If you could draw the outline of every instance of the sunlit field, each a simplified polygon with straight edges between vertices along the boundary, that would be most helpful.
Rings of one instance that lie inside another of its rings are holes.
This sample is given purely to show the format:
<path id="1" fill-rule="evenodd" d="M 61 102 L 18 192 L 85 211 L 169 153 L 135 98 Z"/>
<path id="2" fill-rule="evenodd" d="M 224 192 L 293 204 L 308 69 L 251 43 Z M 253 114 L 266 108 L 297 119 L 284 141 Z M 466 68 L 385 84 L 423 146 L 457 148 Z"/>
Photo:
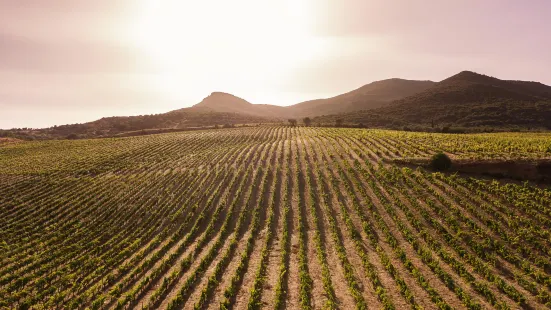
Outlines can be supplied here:
<path id="1" fill-rule="evenodd" d="M 515 133 L 456 135 L 359 129 L 274 126 L 216 129 L 122 138 L 9 143 L 0 146 L 0 308 L 39 309 L 261 309 L 423 309 L 542 309 L 551 307 L 551 190 L 541 185 L 439 172 L 395 164 L 395 159 L 428 159 L 441 150 L 455 160 L 538 159 L 551 157 L 551 134 Z"/>

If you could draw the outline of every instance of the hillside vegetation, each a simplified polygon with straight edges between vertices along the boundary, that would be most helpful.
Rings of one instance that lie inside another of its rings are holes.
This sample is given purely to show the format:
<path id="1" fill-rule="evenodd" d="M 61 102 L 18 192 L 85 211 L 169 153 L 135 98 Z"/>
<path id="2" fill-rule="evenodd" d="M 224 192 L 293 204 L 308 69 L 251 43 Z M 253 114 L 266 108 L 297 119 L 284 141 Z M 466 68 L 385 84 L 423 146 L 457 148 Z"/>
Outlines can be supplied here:
<path id="1" fill-rule="evenodd" d="M 551 130 L 551 87 L 537 82 L 515 81 L 502 80 L 468 71 L 464 71 L 440 82 L 391 79 L 373 82 L 350 92 L 332 98 L 312 100 L 285 107 L 265 104 L 254 104 L 228 93 L 214 92 L 196 105 L 162 114 L 122 117 L 108 117 L 88 123 L 58 126 L 42 129 L 24 129 L 0 130 L 0 137 L 27 139 L 44 139 L 109 137 L 121 135 L 137 135 L 141 130 L 145 133 L 162 132 L 237 124 L 282 123 L 289 119 L 300 120 L 308 116 L 314 125 L 338 125 L 428 131 L 476 131 Z"/>
<path id="2" fill-rule="evenodd" d="M 258 104 L 253 104 L 245 100 L 226 93 L 216 92 L 213 93 L 201 102 L 193 106 L 193 109 L 199 109 L 212 111 L 225 112 L 244 113 L 257 116 L 281 118 L 279 119 L 309 117 L 363 110 L 372 109 L 384 106 L 391 102 L 423 91 L 433 86 L 434 82 L 428 81 L 418 81 L 399 79 L 389 79 L 387 80 L 377 81 L 363 86 L 355 90 L 331 98 L 312 100 L 285 107 L 272 105 Z"/>
<path id="3" fill-rule="evenodd" d="M 337 309 L 542 309 L 551 307 L 551 190 L 527 184 L 502 182 L 400 167 L 391 163 L 399 159 L 427 159 L 442 151 L 454 161 L 462 159 L 539 159 L 551 156 L 551 134 L 517 134 L 453 135 L 358 129 L 263 126 L 172 133 L 122 138 L 25 142 L 0 146 L 0 308 L 37 309 L 261 309 Z"/>
<path id="4" fill-rule="evenodd" d="M 323 115 L 327 115 L 365 110 L 369 110 L 385 106 L 392 102 L 426 90 L 432 87 L 435 83 L 431 81 L 423 81 L 407 80 L 394 78 L 385 80 L 378 81 L 368 84 L 350 92 L 341 95 L 326 99 L 320 99 L 303 102 L 295 105 L 289 106 L 288 109 L 291 113 L 293 117 L 303 117 L 307 116 L 311 117 Z"/>
<path id="5" fill-rule="evenodd" d="M 28 129 L 26 128 L 0 131 L 0 137 L 4 136 L 23 139 L 66 139 L 109 137 L 130 134 L 150 133 L 166 131 L 170 131 L 192 129 L 196 129 L 200 127 L 209 127 L 240 124 L 251 124 L 269 122 L 276 120 L 274 119 L 240 113 L 228 112 L 216 112 L 205 110 L 198 110 L 187 108 L 162 114 L 121 117 L 107 117 L 92 122 L 77 124 L 64 125 L 41 129 Z"/>
<path id="6" fill-rule="evenodd" d="M 329 123 L 334 123 L 337 118 L 343 119 L 345 123 L 356 124 L 361 123 L 370 127 L 390 127 L 399 128 L 403 126 L 443 127 L 450 126 L 471 128 L 476 127 L 536 129 L 551 129 L 551 87 L 537 82 L 511 81 L 502 80 L 468 71 L 464 71 L 440 82 L 422 92 L 396 101 L 391 104 L 379 109 L 317 118 L 314 122 Z"/>
<path id="7" fill-rule="evenodd" d="M 279 118 L 280 120 L 291 115 L 286 112 L 286 107 L 261 104 L 253 104 L 243 99 L 227 93 L 219 92 L 214 92 L 199 103 L 188 109 L 194 111 L 205 111 L 237 113 L 270 118 L 275 119 Z"/>

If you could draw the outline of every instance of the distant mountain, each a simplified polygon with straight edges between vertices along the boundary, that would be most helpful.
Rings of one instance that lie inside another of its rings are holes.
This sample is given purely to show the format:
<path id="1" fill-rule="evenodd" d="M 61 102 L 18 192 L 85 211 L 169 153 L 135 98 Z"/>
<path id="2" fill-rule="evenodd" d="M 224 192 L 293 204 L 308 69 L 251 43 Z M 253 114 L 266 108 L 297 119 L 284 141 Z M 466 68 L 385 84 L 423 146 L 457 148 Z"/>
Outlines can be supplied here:
<path id="1" fill-rule="evenodd" d="M 357 89 L 341 95 L 330 98 L 313 100 L 304 102 L 287 107 L 291 114 L 297 117 L 326 115 L 372 109 L 385 106 L 394 101 L 426 90 L 434 86 L 435 83 L 431 81 L 422 81 L 393 78 L 374 82 L 363 86 Z"/>
<path id="2" fill-rule="evenodd" d="M 497 128 L 544 128 L 551 129 L 551 87 L 537 82 L 503 80 L 469 71 L 464 71 L 439 82 L 392 79 L 373 82 L 350 92 L 335 97 L 308 101 L 286 107 L 270 105 L 254 104 L 228 93 L 214 92 L 199 103 L 189 108 L 185 108 L 162 114 L 124 117 L 109 117 L 88 123 L 67 125 L 35 130 L 25 128 L 16 130 L 0 130 L 0 137 L 45 139 L 50 138 L 100 137 L 179 130 L 186 130 L 207 126 L 275 122 L 292 118 L 315 117 L 314 123 L 334 124 L 338 118 L 349 124 L 362 124 L 369 127 L 402 128 L 408 126 L 419 128 L 467 127 L 472 128 L 486 127 Z"/>
<path id="3" fill-rule="evenodd" d="M 43 139 L 56 138 L 81 138 L 115 136 L 138 131 L 148 133 L 155 131 L 182 130 L 180 129 L 230 124 L 262 123 L 287 120 L 289 118 L 302 118 L 308 116 L 313 117 L 319 115 L 372 109 L 390 104 L 394 100 L 429 89 L 435 84 L 430 81 L 414 81 L 399 79 L 390 79 L 371 83 L 352 91 L 332 98 L 313 100 L 286 107 L 262 104 L 253 104 L 239 97 L 223 92 L 214 92 L 193 106 L 161 114 L 123 117 L 107 117 L 88 123 L 57 126 L 49 128 L 34 130 L 25 129 L 0 131 L 0 136 Z"/>
<path id="4" fill-rule="evenodd" d="M 186 108 L 166 113 L 151 115 L 116 117 L 107 117 L 94 121 L 86 123 L 64 125 L 41 129 L 27 129 L 29 128 L 6 130 L 0 130 L 0 137 L 9 137 L 23 139 L 52 139 L 67 138 L 71 139 L 80 138 L 109 137 L 125 135 L 133 135 L 197 129 L 203 127 L 224 126 L 240 124 L 249 124 L 271 122 L 275 121 L 275 119 L 234 112 L 217 112 L 200 109 Z"/>
<path id="5" fill-rule="evenodd" d="M 265 117 L 274 117 L 283 119 L 290 118 L 302 118 L 307 116 L 312 117 L 322 115 L 356 111 L 377 108 L 387 105 L 391 102 L 426 90 L 433 86 L 435 83 L 431 81 L 418 81 L 393 78 L 374 82 L 363 86 L 355 90 L 331 98 L 312 100 L 285 107 L 261 104 L 253 104 L 241 98 L 222 92 L 214 92 L 199 103 L 193 106 L 192 109 L 207 111 L 240 113 Z"/>
<path id="6" fill-rule="evenodd" d="M 262 104 L 253 104 L 243 99 L 227 93 L 221 92 L 213 92 L 212 94 L 205 98 L 199 103 L 191 107 L 189 111 L 208 111 L 213 112 L 236 113 L 272 118 L 277 117 L 283 118 L 289 116 L 285 107 Z"/>
<path id="7" fill-rule="evenodd" d="M 393 127 L 413 125 L 442 127 L 447 126 L 474 127 L 551 128 L 551 87 L 537 82 L 515 81 L 502 80 L 473 72 L 463 71 L 438 83 L 422 92 L 397 100 L 386 106 L 374 110 L 334 115 L 316 119 L 317 122 L 333 122 L 339 117 L 346 123 L 362 123 L 367 126 L 388 127 Z"/>

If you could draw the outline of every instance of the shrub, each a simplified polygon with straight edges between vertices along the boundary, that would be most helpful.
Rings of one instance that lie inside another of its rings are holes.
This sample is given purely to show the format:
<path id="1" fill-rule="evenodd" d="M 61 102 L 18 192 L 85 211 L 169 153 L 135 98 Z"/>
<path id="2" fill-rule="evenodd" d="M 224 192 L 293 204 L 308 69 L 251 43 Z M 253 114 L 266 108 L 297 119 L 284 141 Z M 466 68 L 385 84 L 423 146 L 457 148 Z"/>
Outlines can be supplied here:
<path id="1" fill-rule="evenodd" d="M 547 153 L 551 153 L 551 145 L 549 146 L 548 147 L 546 151 Z"/>
<path id="2" fill-rule="evenodd" d="M 451 160 L 445 153 L 441 152 L 439 152 L 432 157 L 430 165 L 432 169 L 436 170 L 437 171 L 442 171 L 450 169 L 452 165 L 452 161 Z"/>

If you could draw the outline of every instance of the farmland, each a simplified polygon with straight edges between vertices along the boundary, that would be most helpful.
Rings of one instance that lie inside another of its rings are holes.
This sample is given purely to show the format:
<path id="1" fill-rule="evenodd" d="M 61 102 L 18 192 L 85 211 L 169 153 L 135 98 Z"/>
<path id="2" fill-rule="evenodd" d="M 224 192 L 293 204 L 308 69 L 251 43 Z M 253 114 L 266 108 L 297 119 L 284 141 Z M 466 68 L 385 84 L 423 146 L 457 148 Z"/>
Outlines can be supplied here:
<path id="1" fill-rule="evenodd" d="M 551 189 L 522 182 L 508 182 L 394 165 L 392 159 L 425 159 L 442 150 L 455 160 L 518 159 L 531 160 L 551 157 L 551 134 L 517 133 L 454 135 L 359 129 L 263 126 L 173 133 L 133 137 L 83 140 L 61 140 L 0 144 L 0 309 L 81 309 L 261 309 L 423 309 L 551 309 Z"/>

